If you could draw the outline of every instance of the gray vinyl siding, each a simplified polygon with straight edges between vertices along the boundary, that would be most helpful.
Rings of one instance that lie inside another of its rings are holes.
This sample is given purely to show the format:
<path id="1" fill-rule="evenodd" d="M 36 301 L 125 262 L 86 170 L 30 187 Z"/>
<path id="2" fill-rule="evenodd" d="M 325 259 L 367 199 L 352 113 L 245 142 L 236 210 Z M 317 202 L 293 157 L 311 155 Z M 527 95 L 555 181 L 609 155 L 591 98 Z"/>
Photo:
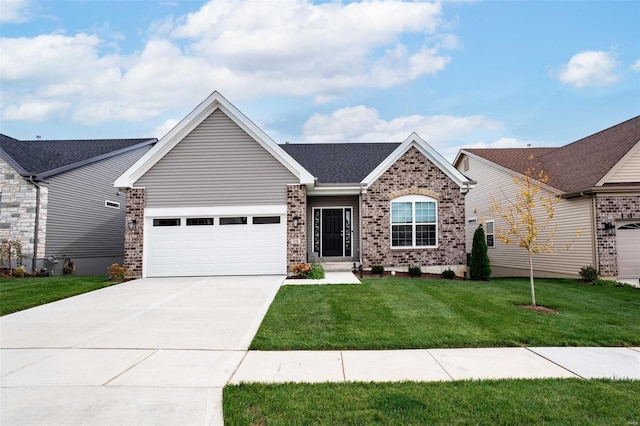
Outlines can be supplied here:
<path id="1" fill-rule="evenodd" d="M 632 150 L 636 150 L 627 158 L 625 158 L 622 164 L 617 165 L 615 171 L 608 178 L 604 184 L 615 183 L 635 183 L 640 182 L 640 149 L 637 144 Z"/>
<path id="2" fill-rule="evenodd" d="M 300 182 L 295 176 L 220 110 L 216 110 L 157 163 L 141 178 L 133 186 L 146 188 L 146 207 L 194 207 L 240 205 L 273 205 L 286 203 L 286 185 Z"/>
<path id="3" fill-rule="evenodd" d="M 113 186 L 113 182 L 150 148 L 144 147 L 108 159 L 91 164 L 48 178 L 49 190 L 48 196 L 45 256 L 68 256 L 72 259 L 80 257 L 84 258 L 97 257 L 122 257 L 124 253 L 124 230 L 126 197 L 124 193 L 117 195 L 117 190 Z M 105 207 L 105 200 L 120 202 L 120 209 Z M 107 273 L 103 268 L 102 273 Z"/>
<path id="4" fill-rule="evenodd" d="M 352 207 L 353 224 L 352 222 L 353 236 L 352 244 L 353 250 L 352 257 L 357 261 L 360 257 L 360 221 L 359 196 L 310 196 L 307 201 L 307 252 L 312 254 L 313 250 L 313 208 Z"/>
<path id="5" fill-rule="evenodd" d="M 536 276 L 556 276 L 577 277 L 581 267 L 592 264 L 594 260 L 592 221 L 591 216 L 592 202 L 591 198 L 577 197 L 570 199 L 560 199 L 556 205 L 554 217 L 547 231 L 554 229 L 553 241 L 557 254 L 539 254 L 534 256 L 534 267 Z M 471 251 L 474 232 L 479 224 L 493 219 L 495 228 L 506 228 L 506 223 L 490 209 L 493 197 L 503 202 L 508 199 L 514 200 L 518 191 L 513 181 L 513 175 L 503 170 L 490 165 L 473 157 L 469 157 L 469 169 L 463 173 L 479 183 L 465 197 L 466 225 L 466 242 L 467 252 Z M 487 249 L 492 267 L 503 268 L 523 276 L 528 276 L 528 256 L 526 250 L 515 245 L 507 245 L 496 238 L 495 247 Z M 542 222 L 546 212 L 539 210 L 538 218 Z M 468 223 L 469 218 L 476 218 L 478 222 L 473 224 Z M 576 239 L 576 231 L 580 231 L 581 235 Z M 539 240 L 544 240 L 544 232 Z M 462 172 L 462 161 L 459 166 Z M 567 251 L 567 245 L 571 246 Z"/>

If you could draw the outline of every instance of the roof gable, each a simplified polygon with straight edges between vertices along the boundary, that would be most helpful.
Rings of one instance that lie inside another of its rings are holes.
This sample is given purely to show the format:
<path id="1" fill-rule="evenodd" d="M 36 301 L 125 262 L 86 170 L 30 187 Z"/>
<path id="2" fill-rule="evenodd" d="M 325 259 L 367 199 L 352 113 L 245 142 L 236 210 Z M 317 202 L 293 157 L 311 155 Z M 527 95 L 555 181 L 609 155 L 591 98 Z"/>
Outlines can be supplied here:
<path id="1" fill-rule="evenodd" d="M 548 176 L 548 185 L 566 192 L 571 192 L 589 189 L 602 184 L 606 175 L 640 142 L 640 115 L 619 124 L 559 148 L 515 148 L 493 149 L 465 149 L 461 150 L 456 160 L 456 165 L 463 154 L 468 153 L 479 157 L 522 174 L 531 166 L 543 170 Z"/>
<path id="2" fill-rule="evenodd" d="M 0 150 L 8 161 L 17 165 L 16 169 L 20 174 L 36 176 L 41 179 L 88 164 L 123 153 L 136 148 L 155 143 L 157 139 L 114 139 L 62 140 L 34 140 L 22 141 L 0 134 Z"/>
<path id="3" fill-rule="evenodd" d="M 319 184 L 338 184 L 359 183 L 400 145 L 399 143 L 300 143 L 279 145 L 317 178 Z"/>
<path id="4" fill-rule="evenodd" d="M 372 184 L 404 154 L 413 146 L 423 155 L 444 173 L 461 188 L 469 188 L 475 183 L 467 178 L 442 157 L 439 153 L 414 132 L 360 182 L 368 187 Z"/>
<path id="5" fill-rule="evenodd" d="M 314 180 L 312 175 L 306 170 L 287 153 L 279 147 L 276 143 L 219 93 L 215 91 L 189 114 L 168 133 L 148 152 L 114 182 L 114 187 L 126 188 L 131 187 L 148 171 L 200 124 L 216 110 L 220 110 L 298 178 L 301 184 L 312 184 Z"/>

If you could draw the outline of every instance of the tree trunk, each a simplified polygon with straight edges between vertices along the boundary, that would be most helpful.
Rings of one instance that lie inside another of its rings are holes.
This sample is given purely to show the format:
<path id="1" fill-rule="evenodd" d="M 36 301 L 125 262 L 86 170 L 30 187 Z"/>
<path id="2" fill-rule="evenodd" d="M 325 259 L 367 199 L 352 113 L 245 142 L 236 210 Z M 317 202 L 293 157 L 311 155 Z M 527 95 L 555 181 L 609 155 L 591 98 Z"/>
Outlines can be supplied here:
<path id="1" fill-rule="evenodd" d="M 532 307 L 536 307 L 535 289 L 534 284 L 534 278 L 533 263 L 532 259 L 533 257 L 531 252 L 529 252 L 529 256 L 530 276 L 530 285 L 531 289 Z"/>

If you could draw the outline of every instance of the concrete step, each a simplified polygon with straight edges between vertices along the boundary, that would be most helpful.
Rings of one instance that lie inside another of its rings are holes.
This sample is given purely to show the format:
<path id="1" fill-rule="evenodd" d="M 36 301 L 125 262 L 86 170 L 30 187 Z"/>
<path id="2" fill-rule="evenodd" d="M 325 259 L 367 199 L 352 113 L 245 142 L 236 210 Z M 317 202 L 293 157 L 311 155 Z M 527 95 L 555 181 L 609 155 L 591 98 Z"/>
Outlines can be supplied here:
<path id="1" fill-rule="evenodd" d="M 327 272 L 351 272 L 353 268 L 354 262 L 322 262 L 323 269 Z"/>

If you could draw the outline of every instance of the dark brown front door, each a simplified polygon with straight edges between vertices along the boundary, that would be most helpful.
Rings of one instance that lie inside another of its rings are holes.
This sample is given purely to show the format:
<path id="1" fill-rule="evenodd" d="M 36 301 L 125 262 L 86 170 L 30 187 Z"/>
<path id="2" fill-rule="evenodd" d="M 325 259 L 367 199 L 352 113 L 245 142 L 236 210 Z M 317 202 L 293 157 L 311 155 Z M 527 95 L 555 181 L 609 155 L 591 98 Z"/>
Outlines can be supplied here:
<path id="1" fill-rule="evenodd" d="M 322 257 L 333 256 L 343 256 L 343 209 L 322 209 Z"/>

